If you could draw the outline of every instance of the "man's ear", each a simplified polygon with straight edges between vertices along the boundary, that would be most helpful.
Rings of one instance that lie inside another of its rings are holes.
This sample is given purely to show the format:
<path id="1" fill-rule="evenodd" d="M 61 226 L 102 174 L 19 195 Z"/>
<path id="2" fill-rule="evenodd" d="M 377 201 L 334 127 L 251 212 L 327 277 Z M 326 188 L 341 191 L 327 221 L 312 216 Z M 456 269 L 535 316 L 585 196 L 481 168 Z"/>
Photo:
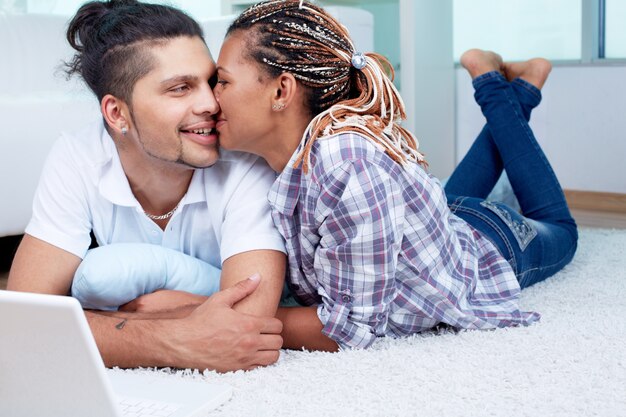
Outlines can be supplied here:
<path id="1" fill-rule="evenodd" d="M 128 106 L 124 101 L 112 95 L 108 94 L 101 99 L 101 112 L 110 130 L 117 133 L 122 136 L 131 129 L 130 114 Z"/>
<path id="2" fill-rule="evenodd" d="M 272 101 L 271 105 L 273 111 L 281 111 L 290 106 L 297 104 L 296 98 L 299 93 L 300 87 L 295 78 L 291 73 L 285 72 L 278 76 L 275 82 L 275 91 L 272 97 Z"/>

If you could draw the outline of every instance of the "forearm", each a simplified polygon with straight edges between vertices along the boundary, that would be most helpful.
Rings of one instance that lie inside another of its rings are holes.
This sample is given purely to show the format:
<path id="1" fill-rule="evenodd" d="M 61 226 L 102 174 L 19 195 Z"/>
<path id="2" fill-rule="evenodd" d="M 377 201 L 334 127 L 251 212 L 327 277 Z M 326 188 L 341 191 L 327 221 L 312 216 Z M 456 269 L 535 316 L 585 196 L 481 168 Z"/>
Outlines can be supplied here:
<path id="1" fill-rule="evenodd" d="M 338 350 L 338 346 L 335 341 L 322 334 L 323 325 L 320 321 L 317 315 L 317 306 L 310 307 L 282 307 L 278 308 L 276 317 L 282 321 L 283 325 L 283 330 L 282 334 L 283 340 L 283 348 L 292 349 L 301 349 L 327 351 L 334 352 Z"/>
<path id="2" fill-rule="evenodd" d="M 97 345 L 106 367 L 118 366 L 124 368 L 143 366 L 147 367 L 156 366 L 181 366 L 173 348 L 171 326 L 175 320 L 146 320 L 126 319 L 85 311 L 86 316 Z"/>
<path id="3" fill-rule="evenodd" d="M 180 307 L 168 310 L 149 312 L 117 311 L 86 310 L 92 314 L 130 320 L 144 320 L 167 319 L 177 319 L 186 317 L 197 308 L 197 305 L 186 305 Z"/>

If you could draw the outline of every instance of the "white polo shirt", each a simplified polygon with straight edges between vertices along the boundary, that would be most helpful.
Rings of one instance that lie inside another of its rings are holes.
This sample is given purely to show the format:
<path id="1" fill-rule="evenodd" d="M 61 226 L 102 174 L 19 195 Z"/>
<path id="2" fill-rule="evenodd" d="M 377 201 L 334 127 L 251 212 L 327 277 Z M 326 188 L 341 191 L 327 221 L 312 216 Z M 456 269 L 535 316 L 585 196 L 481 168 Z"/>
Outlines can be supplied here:
<path id="1" fill-rule="evenodd" d="M 285 252 L 284 241 L 272 222 L 266 195 L 275 178 L 275 174 L 262 159 L 250 154 L 222 151 L 220 160 L 212 167 L 195 170 L 188 190 L 164 231 L 147 217 L 132 192 L 124 172 L 115 146 L 102 121 L 98 121 L 78 132 L 62 135 L 54 145 L 45 164 L 33 204 L 33 215 L 26 229 L 26 233 L 83 258 L 88 250 L 92 229 L 99 245 L 134 242 L 156 244 L 188 254 L 218 267 L 230 256 L 251 250 L 268 249 Z"/>

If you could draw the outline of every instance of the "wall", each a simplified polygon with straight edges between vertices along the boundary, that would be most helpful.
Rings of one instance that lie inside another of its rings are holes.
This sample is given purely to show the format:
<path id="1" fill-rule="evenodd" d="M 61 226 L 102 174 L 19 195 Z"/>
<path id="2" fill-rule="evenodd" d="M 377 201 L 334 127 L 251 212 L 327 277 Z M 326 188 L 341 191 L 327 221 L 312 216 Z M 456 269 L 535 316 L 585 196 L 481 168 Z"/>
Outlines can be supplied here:
<path id="1" fill-rule="evenodd" d="M 531 126 L 565 189 L 619 193 L 626 194 L 626 65 L 602 66 L 556 66 L 543 90 L 543 101 L 532 115 Z M 485 121 L 474 101 L 470 79 L 465 70 L 459 68 L 456 72 L 456 154 L 456 161 L 461 160 Z"/>
<path id="2" fill-rule="evenodd" d="M 407 119 L 403 126 L 412 131 L 417 137 L 420 143 L 420 149 L 424 152 L 432 173 L 441 178 L 448 177 L 454 168 L 455 140 L 455 75 L 452 48 L 452 0 L 400 0 L 400 38 L 402 94 L 406 108 Z"/>
<path id="3" fill-rule="evenodd" d="M 393 66 L 396 73 L 396 77 L 394 81 L 397 88 L 401 90 L 400 62 L 401 58 L 400 47 L 400 30 L 393 30 L 400 27 L 400 15 L 398 1 L 384 0 L 379 0 L 357 5 L 362 8 L 372 13 L 374 20 L 374 50 L 387 58 Z"/>

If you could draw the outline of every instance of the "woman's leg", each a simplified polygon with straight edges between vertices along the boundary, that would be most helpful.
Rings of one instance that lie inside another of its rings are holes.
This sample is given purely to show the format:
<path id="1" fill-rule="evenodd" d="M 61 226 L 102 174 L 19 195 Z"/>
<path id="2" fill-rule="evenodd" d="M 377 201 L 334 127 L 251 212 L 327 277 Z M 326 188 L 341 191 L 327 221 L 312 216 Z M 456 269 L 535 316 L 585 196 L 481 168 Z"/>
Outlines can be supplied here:
<path id="1" fill-rule="evenodd" d="M 486 119 L 491 136 L 501 158 L 524 215 L 535 220 L 572 221 L 563 192 L 554 172 L 523 115 L 522 110 L 511 85 L 502 75 L 487 70 L 499 64 L 487 52 L 476 51 L 473 57 L 474 62 L 467 67 L 472 76 L 475 89 L 475 97 Z M 533 85 L 532 78 L 527 81 Z"/>
<path id="2" fill-rule="evenodd" d="M 571 260 L 575 251 L 577 238 L 576 225 L 569 212 L 562 190 L 550 165 L 538 144 L 529 126 L 513 86 L 498 72 L 499 65 L 493 54 L 477 51 L 466 67 L 472 76 L 475 89 L 475 98 L 487 120 L 487 125 L 495 148 L 508 175 L 523 212 L 524 216 L 503 205 L 485 202 L 479 198 L 457 197 L 451 202 L 451 210 L 493 241 L 513 267 L 522 287 L 538 282 L 555 273 Z M 538 87 L 544 85 L 531 76 L 525 79 L 529 90 L 539 92 Z"/>
<path id="3" fill-rule="evenodd" d="M 466 155 L 456 168 L 447 182 L 445 188 L 446 193 L 450 195 L 460 195 L 481 198 L 485 198 L 490 194 L 501 175 L 504 167 L 498 150 L 494 142 L 488 125 L 485 125 L 473 143 Z M 538 74 L 534 78 L 542 86 L 551 70 L 551 64 L 543 59 L 532 59 L 524 62 L 514 63 L 504 63 L 498 54 L 493 54 L 500 66 L 500 72 L 511 82 L 511 86 L 519 103 L 524 119 L 529 122 L 532 110 L 541 102 L 541 94 L 539 90 L 519 76 L 530 74 Z"/>

